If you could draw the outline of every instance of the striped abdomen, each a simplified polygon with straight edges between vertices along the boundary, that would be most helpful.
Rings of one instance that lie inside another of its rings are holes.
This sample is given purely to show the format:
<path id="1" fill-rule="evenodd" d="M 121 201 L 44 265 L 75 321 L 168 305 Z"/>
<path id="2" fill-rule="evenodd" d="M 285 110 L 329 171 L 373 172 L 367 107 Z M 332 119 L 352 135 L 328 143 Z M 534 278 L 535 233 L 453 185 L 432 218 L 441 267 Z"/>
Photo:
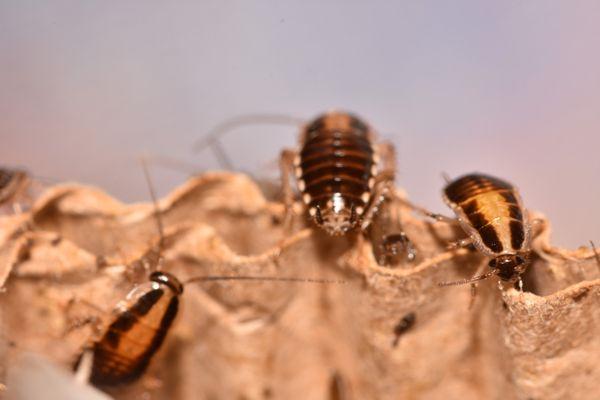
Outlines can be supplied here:
<path id="1" fill-rule="evenodd" d="M 118 314 L 99 340 L 92 343 L 91 348 L 93 359 L 90 382 L 97 386 L 123 384 L 139 378 L 149 365 L 152 357 L 160 347 L 178 311 L 178 305 L 182 287 L 174 277 L 166 273 L 158 272 L 153 274 L 152 281 L 133 290 L 127 297 L 127 302 L 118 308 Z"/>
<path id="2" fill-rule="evenodd" d="M 375 163 L 369 128 L 356 117 L 343 113 L 328 113 L 318 118 L 308 125 L 304 131 L 302 148 L 296 162 L 296 173 L 303 198 L 309 209 L 310 214 L 331 234 L 341 234 L 355 227 L 370 200 Z"/>
<path id="3" fill-rule="evenodd" d="M 517 190 L 509 183 L 497 178 L 481 174 L 471 174 L 459 178 L 447 185 L 444 191 L 446 203 L 457 213 L 463 225 L 470 234 L 476 234 L 481 239 L 473 241 L 479 250 L 492 256 L 500 254 L 512 254 L 527 250 L 528 244 L 528 232 L 526 228 L 525 213 Z"/>

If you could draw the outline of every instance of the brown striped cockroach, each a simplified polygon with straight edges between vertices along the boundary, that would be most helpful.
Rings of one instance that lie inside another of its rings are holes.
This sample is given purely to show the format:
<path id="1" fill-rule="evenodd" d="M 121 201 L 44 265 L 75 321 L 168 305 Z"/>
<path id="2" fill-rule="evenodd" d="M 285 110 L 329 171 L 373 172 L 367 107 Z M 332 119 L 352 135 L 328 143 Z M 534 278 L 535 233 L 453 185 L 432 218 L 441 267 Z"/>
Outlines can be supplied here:
<path id="1" fill-rule="evenodd" d="M 300 145 L 298 150 L 283 150 L 281 157 L 280 164 L 287 221 L 290 217 L 293 203 L 293 193 L 289 178 L 293 172 L 304 203 L 313 222 L 330 235 L 337 236 L 344 235 L 352 231 L 366 231 L 382 203 L 387 200 L 394 198 L 395 160 L 395 152 L 391 143 L 376 143 L 376 136 L 373 130 L 359 118 L 349 113 L 333 111 L 320 116 L 305 125 L 300 137 Z M 388 232 L 388 246 L 394 249 L 394 242 L 400 243 L 410 260 L 414 259 L 415 253 L 403 230 L 397 232 Z"/>
<path id="2" fill-rule="evenodd" d="M 128 383 L 138 379 L 145 371 L 167 335 L 178 312 L 179 300 L 186 284 L 194 282 L 242 280 L 249 281 L 270 281 L 324 283 L 338 283 L 340 282 L 321 279 L 257 276 L 200 276 L 181 281 L 172 274 L 160 270 L 160 260 L 164 243 L 163 224 L 156 198 L 145 163 L 144 170 L 154 205 L 157 224 L 160 239 L 156 249 L 146 254 L 156 254 L 147 263 L 151 271 L 148 282 L 135 287 L 115 309 L 111 320 L 99 333 L 97 337 L 91 339 L 79 356 L 74 366 L 78 374 L 96 386 L 110 386 Z"/>
<path id="3" fill-rule="evenodd" d="M 443 194 L 444 201 L 456 214 L 458 222 L 469 237 L 452 245 L 464 247 L 472 245 L 480 252 L 491 259 L 488 264 L 490 270 L 484 273 L 479 272 L 472 278 L 451 282 L 440 283 L 441 286 L 455 285 L 472 283 L 497 275 L 502 281 L 511 282 L 517 281 L 522 290 L 522 282 L 521 275 L 529 264 L 531 228 L 531 223 L 518 191 L 513 185 L 499 178 L 479 173 L 472 173 L 458 178 L 448 183 L 444 189 Z M 427 214 L 439 220 L 456 221 L 433 213 Z"/>

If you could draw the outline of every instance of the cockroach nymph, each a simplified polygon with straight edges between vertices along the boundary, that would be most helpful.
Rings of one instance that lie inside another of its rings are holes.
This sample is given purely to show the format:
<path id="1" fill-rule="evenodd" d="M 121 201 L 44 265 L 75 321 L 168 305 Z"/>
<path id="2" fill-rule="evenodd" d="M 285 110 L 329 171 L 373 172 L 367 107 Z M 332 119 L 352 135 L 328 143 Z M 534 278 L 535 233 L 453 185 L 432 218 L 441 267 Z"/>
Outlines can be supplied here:
<path id="1" fill-rule="evenodd" d="M 511 282 L 517 281 L 522 289 L 521 275 L 529 264 L 531 227 L 527 212 L 522 203 L 518 190 L 511 184 L 501 179 L 491 176 L 478 173 L 474 173 L 455 179 L 446 186 L 443 193 L 444 200 L 455 213 L 461 226 L 470 237 L 459 242 L 460 246 L 473 245 L 479 252 L 491 258 L 488 264 L 490 271 L 461 281 L 441 283 L 442 286 L 471 283 L 497 275 L 502 281 Z"/>
<path id="2" fill-rule="evenodd" d="M 158 270 L 164 244 L 163 225 L 158 205 L 146 165 L 143 164 L 155 210 L 155 214 L 160 238 L 157 248 L 146 253 L 152 255 L 147 262 L 151 271 L 149 281 L 134 288 L 114 310 L 112 321 L 104 328 L 96 339 L 92 339 L 79 356 L 73 367 L 78 373 L 85 376 L 95 386 L 111 386 L 129 383 L 138 379 L 145 371 L 166 337 L 178 313 L 180 297 L 183 293 L 184 285 L 192 282 L 225 281 L 237 280 L 324 283 L 340 283 L 323 279 L 258 276 L 203 276 L 193 277 L 182 282 L 170 273 Z"/>
<path id="3" fill-rule="evenodd" d="M 167 273 L 155 271 L 151 274 L 148 283 L 139 286 L 128 294 L 125 302 L 119 304 L 115 310 L 115 318 L 107 327 L 99 340 L 92 341 L 86 351 L 90 351 L 93 358 L 89 378 L 90 383 L 97 386 L 107 386 L 131 382 L 141 376 L 148 366 L 153 356 L 158 350 L 163 342 L 177 314 L 179 305 L 179 297 L 183 291 L 183 286 L 174 276 Z M 85 350 L 74 365 L 77 370 Z"/>
<path id="4" fill-rule="evenodd" d="M 285 205 L 289 217 L 293 202 L 293 194 L 288 176 L 293 173 L 304 203 L 313 222 L 330 235 L 339 236 L 355 230 L 364 231 L 369 227 L 382 202 L 394 196 L 395 160 L 394 147 L 389 143 L 375 143 L 375 133 L 367 124 L 352 114 L 333 111 L 320 116 L 305 126 L 301 134 L 299 150 L 283 150 L 280 162 Z M 397 238 L 407 241 L 404 231 L 395 232 Z M 414 252 L 411 245 L 408 259 L 414 258 Z"/>

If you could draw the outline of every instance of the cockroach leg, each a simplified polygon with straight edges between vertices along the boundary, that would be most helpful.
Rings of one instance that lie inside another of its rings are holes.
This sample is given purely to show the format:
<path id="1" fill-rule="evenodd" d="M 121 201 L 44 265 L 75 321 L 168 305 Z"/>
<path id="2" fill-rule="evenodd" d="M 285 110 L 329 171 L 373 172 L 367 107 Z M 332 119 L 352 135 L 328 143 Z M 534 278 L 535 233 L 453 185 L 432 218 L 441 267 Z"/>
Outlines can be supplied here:
<path id="1" fill-rule="evenodd" d="M 396 163 L 397 159 L 396 158 L 396 153 L 395 148 L 392 143 L 388 142 L 380 142 L 377 146 L 378 153 L 381 159 L 384 171 L 391 171 L 393 175 L 391 180 L 395 180 Z"/>
<path id="2" fill-rule="evenodd" d="M 436 220 L 434 221 L 442 222 L 454 225 L 459 224 L 459 221 L 455 218 L 449 217 L 442 214 L 432 212 L 422 207 L 418 206 L 407 200 L 402 198 L 398 197 L 398 201 L 407 207 L 411 209 L 417 213 L 421 215 Z"/>
<path id="3" fill-rule="evenodd" d="M 468 308 L 468 310 L 471 310 L 474 305 L 476 299 L 477 293 L 477 282 L 479 281 L 472 281 L 470 284 L 471 290 L 471 294 L 469 303 Z M 478 268 L 474 276 L 475 277 L 482 276 L 487 266 L 487 263 L 483 262 Z"/>
<path id="4" fill-rule="evenodd" d="M 380 206 L 386 199 L 390 195 L 389 193 L 393 190 L 392 186 L 392 182 L 388 180 L 380 180 L 374 187 L 372 196 L 371 201 L 364 213 L 364 216 L 362 221 L 361 228 L 363 231 L 367 229 L 371 223 L 375 214 L 378 210 Z"/>
<path id="5" fill-rule="evenodd" d="M 281 152 L 280 161 L 280 166 L 282 185 L 282 191 L 284 206 L 284 223 L 283 225 L 285 229 L 291 229 L 293 220 L 293 209 L 294 197 L 290 180 L 290 176 L 294 171 L 294 161 L 296 157 L 296 151 L 286 149 Z"/>
<path id="6" fill-rule="evenodd" d="M 101 328 L 101 319 L 98 315 L 106 314 L 105 310 L 93 303 L 77 297 L 72 297 L 65 306 L 65 313 L 67 321 L 67 325 L 63 333 L 63 337 L 69 335 L 70 333 L 83 327 L 91 324 L 94 332 L 99 332 Z M 74 318 L 70 315 L 72 309 L 76 304 L 80 304 L 94 311 L 97 315 L 86 316 L 85 318 Z"/>
<path id="7" fill-rule="evenodd" d="M 469 237 L 470 238 L 464 238 L 457 241 L 452 242 L 447 245 L 447 250 L 453 250 L 461 248 L 465 248 L 471 246 L 473 243 L 473 239 Z"/>

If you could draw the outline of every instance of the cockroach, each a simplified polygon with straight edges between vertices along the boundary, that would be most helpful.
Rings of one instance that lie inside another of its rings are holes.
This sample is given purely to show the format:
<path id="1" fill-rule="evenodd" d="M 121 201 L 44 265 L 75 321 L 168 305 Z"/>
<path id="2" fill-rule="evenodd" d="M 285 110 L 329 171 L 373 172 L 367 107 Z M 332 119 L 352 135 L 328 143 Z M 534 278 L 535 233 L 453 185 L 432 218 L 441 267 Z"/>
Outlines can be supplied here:
<path id="1" fill-rule="evenodd" d="M 281 155 L 280 164 L 286 214 L 290 216 L 293 203 L 293 193 L 288 176 L 294 173 L 299 191 L 311 217 L 316 225 L 332 236 L 340 236 L 355 230 L 365 231 L 371 223 L 374 215 L 383 201 L 394 196 L 393 186 L 395 175 L 395 152 L 392 143 L 375 143 L 376 134 L 367 124 L 357 117 L 349 113 L 333 111 L 322 115 L 307 124 L 301 133 L 299 150 L 284 150 Z M 405 233 L 400 230 L 398 238 L 406 239 Z M 414 252 L 408 257 L 414 259 Z"/>
<path id="2" fill-rule="evenodd" d="M 195 282 L 242 280 L 249 281 L 265 281 L 335 283 L 328 280 L 285 277 L 251 276 L 204 276 L 194 277 L 182 282 L 173 275 L 159 269 L 160 262 L 154 256 L 149 263 L 151 271 L 148 282 L 138 286 L 129 293 L 124 301 L 118 304 L 114 311 L 112 320 L 103 330 L 97 339 L 90 341 L 75 363 L 74 368 L 79 374 L 82 369 L 88 369 L 85 374 L 94 386 L 110 386 L 129 383 L 138 379 L 145 371 L 167 335 L 178 312 L 180 297 L 183 293 L 184 285 Z M 163 225 L 155 194 L 152 187 L 147 167 L 143 164 L 155 210 L 155 214 L 160 238 L 157 251 L 147 253 L 161 255 L 164 244 Z"/>
<path id="3" fill-rule="evenodd" d="M 412 328 L 415 323 L 416 319 L 416 315 L 414 312 L 410 312 L 402 317 L 399 321 L 394 328 L 394 339 L 392 342 L 392 347 L 397 347 L 400 337 Z"/>
<path id="4" fill-rule="evenodd" d="M 511 282 L 519 281 L 519 286 L 522 290 L 522 282 L 521 275 L 529 264 L 531 227 L 527 212 L 523 205 L 519 192 L 513 185 L 499 178 L 479 173 L 472 173 L 458 178 L 448 183 L 443 192 L 444 201 L 456 214 L 458 221 L 469 237 L 458 242 L 457 246 L 467 246 L 472 244 L 477 250 L 486 256 L 491 258 L 488 264 L 490 271 L 461 281 L 440 283 L 441 286 L 456 285 L 471 283 L 497 275 L 502 281 Z"/>

